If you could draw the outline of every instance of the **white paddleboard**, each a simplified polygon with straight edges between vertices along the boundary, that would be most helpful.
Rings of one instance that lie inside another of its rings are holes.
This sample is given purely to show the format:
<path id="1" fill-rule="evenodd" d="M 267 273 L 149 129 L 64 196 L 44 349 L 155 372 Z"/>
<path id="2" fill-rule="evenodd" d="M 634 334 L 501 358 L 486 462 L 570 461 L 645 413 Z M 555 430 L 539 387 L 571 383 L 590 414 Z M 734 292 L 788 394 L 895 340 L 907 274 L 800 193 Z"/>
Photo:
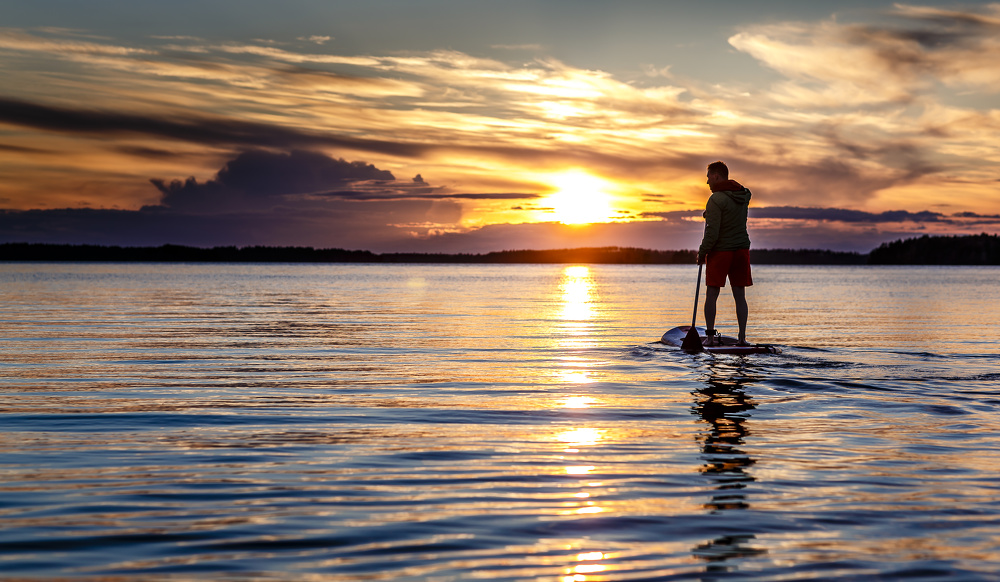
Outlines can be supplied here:
<path id="1" fill-rule="evenodd" d="M 759 344 L 747 346 L 738 346 L 737 337 L 721 336 L 721 345 L 713 346 L 704 346 L 704 350 L 709 353 L 742 355 L 755 354 L 775 354 L 782 353 L 780 349 L 774 345 Z M 678 347 L 682 346 L 684 340 L 691 326 L 681 326 L 670 329 L 660 338 L 662 343 Z M 704 328 L 697 326 L 697 330 L 703 342 L 706 338 Z"/>

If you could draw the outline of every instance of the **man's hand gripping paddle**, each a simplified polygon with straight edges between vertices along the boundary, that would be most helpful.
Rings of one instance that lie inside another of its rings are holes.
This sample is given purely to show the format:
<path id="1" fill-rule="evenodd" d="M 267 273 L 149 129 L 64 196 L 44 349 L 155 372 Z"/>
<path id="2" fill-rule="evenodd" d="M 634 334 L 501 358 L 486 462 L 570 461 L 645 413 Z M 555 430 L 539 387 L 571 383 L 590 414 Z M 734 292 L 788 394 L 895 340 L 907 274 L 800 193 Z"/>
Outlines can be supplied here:
<path id="1" fill-rule="evenodd" d="M 685 351 L 695 353 L 704 351 L 702 341 L 696 328 L 696 321 L 702 269 L 702 263 L 698 264 L 698 276 L 691 327 L 683 340 L 681 348 Z"/>

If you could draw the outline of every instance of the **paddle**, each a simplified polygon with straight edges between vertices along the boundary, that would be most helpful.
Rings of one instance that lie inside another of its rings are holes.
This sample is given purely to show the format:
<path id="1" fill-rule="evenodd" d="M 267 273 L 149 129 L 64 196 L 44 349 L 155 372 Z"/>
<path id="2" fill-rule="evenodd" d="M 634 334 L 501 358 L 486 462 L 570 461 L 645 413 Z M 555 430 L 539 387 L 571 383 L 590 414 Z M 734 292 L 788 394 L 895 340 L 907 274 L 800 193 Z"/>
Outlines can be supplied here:
<path id="1" fill-rule="evenodd" d="M 702 263 L 698 264 L 698 276 L 691 327 L 690 328 L 682 343 L 682 350 L 690 352 L 702 352 L 704 349 L 701 339 L 696 328 L 696 321 L 702 269 Z"/>

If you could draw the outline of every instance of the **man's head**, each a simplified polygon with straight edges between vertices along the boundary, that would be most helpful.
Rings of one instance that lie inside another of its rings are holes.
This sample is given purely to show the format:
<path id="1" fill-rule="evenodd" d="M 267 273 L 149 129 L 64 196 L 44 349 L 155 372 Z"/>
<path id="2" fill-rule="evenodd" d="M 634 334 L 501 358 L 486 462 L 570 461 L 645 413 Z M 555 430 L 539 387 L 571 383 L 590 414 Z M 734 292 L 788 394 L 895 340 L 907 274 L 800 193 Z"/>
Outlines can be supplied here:
<path id="1" fill-rule="evenodd" d="M 725 181 L 729 180 L 729 173 L 727 165 L 721 161 L 717 161 L 708 165 L 707 170 L 707 183 L 710 187 Z"/>

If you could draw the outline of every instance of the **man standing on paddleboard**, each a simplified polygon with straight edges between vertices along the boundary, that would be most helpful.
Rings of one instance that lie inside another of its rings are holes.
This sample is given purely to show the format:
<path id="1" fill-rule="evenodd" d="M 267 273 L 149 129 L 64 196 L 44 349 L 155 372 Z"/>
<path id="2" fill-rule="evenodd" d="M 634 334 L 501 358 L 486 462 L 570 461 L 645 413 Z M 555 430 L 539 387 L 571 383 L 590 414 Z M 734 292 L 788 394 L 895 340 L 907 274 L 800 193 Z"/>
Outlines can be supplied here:
<path id="1" fill-rule="evenodd" d="M 748 207 L 751 197 L 751 191 L 730 178 L 728 167 L 720 160 L 707 165 L 707 182 L 712 192 L 703 215 L 706 221 L 703 239 L 698 252 L 698 264 L 706 264 L 706 281 L 707 289 L 704 310 L 707 332 L 706 345 L 718 345 L 717 333 L 715 326 L 717 300 L 728 276 L 735 302 L 739 328 L 738 345 L 746 345 L 746 330 L 749 310 L 745 295 L 745 287 L 753 285 L 749 255 L 750 241 L 747 230 Z"/>

